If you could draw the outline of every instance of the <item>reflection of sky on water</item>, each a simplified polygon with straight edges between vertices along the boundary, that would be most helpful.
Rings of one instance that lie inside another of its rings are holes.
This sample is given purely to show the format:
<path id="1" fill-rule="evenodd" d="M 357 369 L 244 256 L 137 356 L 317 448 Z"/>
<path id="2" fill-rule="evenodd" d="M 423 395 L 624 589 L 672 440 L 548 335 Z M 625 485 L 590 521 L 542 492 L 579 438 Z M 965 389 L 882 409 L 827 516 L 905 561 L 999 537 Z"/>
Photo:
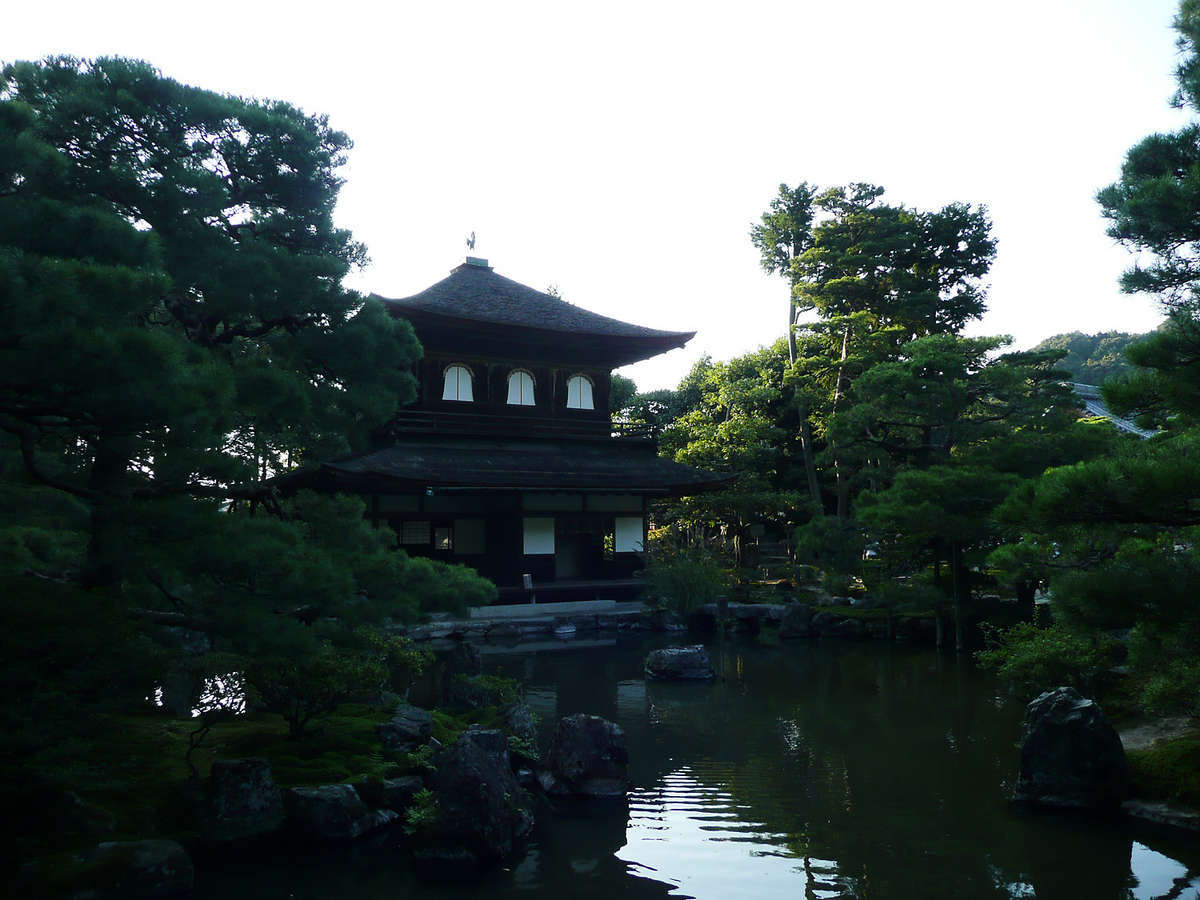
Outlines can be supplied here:
<path id="1" fill-rule="evenodd" d="M 630 795 L 630 816 L 625 845 L 616 856 L 627 863 L 629 875 L 652 878 L 675 885 L 674 896 L 721 900 L 734 897 L 802 897 L 824 900 L 845 896 L 834 862 L 799 856 L 790 835 L 771 832 L 764 824 L 755 820 L 748 805 L 737 802 L 728 792 L 702 784 L 686 766 L 662 777 L 652 788 L 634 790 Z"/>
<path id="2" fill-rule="evenodd" d="M 828 900 L 857 896 L 853 883 L 839 875 L 836 861 L 804 857 L 802 843 L 790 835 L 774 832 L 754 818 L 750 804 L 739 803 L 729 792 L 703 784 L 689 767 L 685 766 L 660 778 L 654 786 L 630 793 L 630 817 L 624 846 L 614 855 L 627 864 L 628 875 L 673 884 L 671 896 L 719 900 L 734 897 L 798 897 Z M 1134 840 L 1130 863 L 1130 900 L 1200 900 L 1200 875 L 1192 875 L 1185 865 Z M 995 870 L 996 886 L 1014 900 L 1037 897 L 1034 887 L 1023 881 L 1005 883 L 1001 873 Z"/>
<path id="3" fill-rule="evenodd" d="M 1135 841 L 1132 846 L 1131 869 L 1136 883 L 1132 890 L 1133 900 L 1159 900 L 1163 898 L 1185 898 L 1189 900 L 1200 898 L 1200 876 L 1190 878 L 1187 868 L 1180 863 Z"/>

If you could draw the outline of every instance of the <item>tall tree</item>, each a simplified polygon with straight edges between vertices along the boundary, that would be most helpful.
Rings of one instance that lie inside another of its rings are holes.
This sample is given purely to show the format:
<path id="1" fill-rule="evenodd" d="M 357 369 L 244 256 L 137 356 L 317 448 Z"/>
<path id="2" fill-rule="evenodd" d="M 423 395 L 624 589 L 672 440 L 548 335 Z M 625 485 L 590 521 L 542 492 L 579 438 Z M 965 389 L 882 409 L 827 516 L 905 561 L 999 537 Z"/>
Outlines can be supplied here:
<path id="1" fill-rule="evenodd" d="M 769 273 L 786 276 L 789 285 L 786 338 L 789 364 L 795 366 L 797 359 L 797 322 L 798 304 L 796 275 L 793 262 L 811 244 L 816 187 L 802 181 L 794 189 L 780 183 L 779 192 L 761 218 L 761 223 L 751 227 L 751 242 L 759 250 L 762 267 Z M 792 389 L 799 416 L 799 441 L 809 494 L 814 504 L 820 509 L 823 502 L 815 461 L 815 448 L 810 418 L 811 410 L 810 396 L 798 388 L 798 384 L 793 378 L 789 384 Z"/>
<path id="2" fill-rule="evenodd" d="M 793 277 L 800 310 L 814 310 L 823 322 L 839 335 L 838 362 L 832 393 L 831 414 L 836 414 L 850 386 L 856 337 L 885 334 L 893 347 L 928 335 L 956 333 L 968 322 L 982 315 L 987 294 L 983 281 L 996 251 L 986 210 L 956 203 L 930 213 L 882 203 L 883 188 L 866 184 L 852 184 L 823 191 L 813 200 L 817 211 L 809 244 L 792 261 Z M 849 515 L 851 477 L 834 442 L 829 446 L 836 482 L 837 514 L 844 521 Z"/>
<path id="3" fill-rule="evenodd" d="M 1143 698 L 1150 706 L 1180 705 L 1195 712 L 1200 694 L 1200 620 L 1194 600 L 1200 590 L 1200 520 L 1196 507 L 1200 453 L 1200 221 L 1200 125 L 1193 123 L 1173 133 L 1150 135 L 1129 150 L 1117 182 L 1099 191 L 1097 199 L 1110 224 L 1109 234 L 1139 255 L 1120 281 L 1124 291 L 1150 293 L 1160 300 L 1168 316 L 1164 326 L 1127 351 L 1138 372 L 1105 385 L 1105 396 L 1117 410 L 1154 416 L 1169 427 L 1165 434 L 1142 442 L 1129 438 L 1107 454 L 1073 466 L 1052 469 L 1012 496 L 1001 509 L 1001 519 L 1020 527 L 1021 537 L 997 553 L 996 562 L 1048 575 L 1058 617 L 1087 632 L 1110 628 L 1134 628 L 1130 659 L 1136 677 L 1145 688 Z M 1183 0 L 1175 23 L 1182 52 L 1175 105 L 1200 112 L 1200 2 Z"/>
<path id="4" fill-rule="evenodd" d="M 171 644 L 170 625 L 202 633 L 206 644 L 243 660 L 313 659 L 327 640 L 351 641 L 353 625 L 494 597 L 494 587 L 464 569 L 406 557 L 388 530 L 370 528 L 358 498 L 278 497 L 270 476 L 360 446 L 413 392 L 412 363 L 421 351 L 410 328 L 341 286 L 346 273 L 365 259 L 364 249 L 331 219 L 349 140 L 325 121 L 284 103 L 225 97 L 167 79 L 147 64 L 113 58 L 87 62 L 60 58 L 7 66 L 0 74 L 0 389 L 0 496 L 56 515 L 0 515 L 0 558 L 7 568 L 86 584 L 98 607 L 110 605 L 138 623 L 136 638 Z M 4 591 L 6 617 L 37 592 Z M 168 655 L 177 666 L 197 664 L 171 645 Z"/>
<path id="5" fill-rule="evenodd" d="M 266 477 L 291 464 L 348 449 L 412 393 L 411 362 L 420 351 L 410 329 L 342 287 L 342 277 L 366 258 L 364 248 L 332 221 L 348 139 L 320 117 L 308 116 L 288 104 L 222 96 L 174 82 L 143 63 L 111 58 L 90 62 L 59 58 L 6 66 L 0 79 L 0 284 L 5 338 L 0 346 L 0 427 L 16 438 L 29 476 L 82 499 L 91 510 L 88 576 L 93 583 L 116 583 L 121 577 L 117 532 L 133 503 L 177 496 L 273 502 Z"/>
<path id="6" fill-rule="evenodd" d="M 792 268 L 793 261 L 811 244 L 811 233 L 815 210 L 814 203 L 817 187 L 801 181 L 794 189 L 780 183 L 778 194 L 771 202 L 760 223 L 751 227 L 751 243 L 759 250 L 762 267 L 769 273 L 786 277 L 789 283 L 788 321 L 786 334 L 789 363 L 796 362 L 796 343 L 795 332 L 797 313 L 796 276 Z"/>

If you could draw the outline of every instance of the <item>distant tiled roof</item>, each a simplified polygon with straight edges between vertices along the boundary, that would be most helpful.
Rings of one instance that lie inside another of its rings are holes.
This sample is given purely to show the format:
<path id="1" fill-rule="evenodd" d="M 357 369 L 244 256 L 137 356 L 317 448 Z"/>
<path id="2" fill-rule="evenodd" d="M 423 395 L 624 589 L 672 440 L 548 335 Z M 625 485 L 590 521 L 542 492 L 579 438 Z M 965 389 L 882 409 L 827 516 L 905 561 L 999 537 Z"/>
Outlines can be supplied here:
<path id="1" fill-rule="evenodd" d="M 401 299 L 378 298 L 402 315 L 409 310 L 466 320 L 575 334 L 648 339 L 668 345 L 663 347 L 683 346 L 695 333 L 658 330 L 624 322 L 586 310 L 497 274 L 481 260 L 465 263 L 455 268 L 449 276 L 417 294 Z"/>
<path id="2" fill-rule="evenodd" d="M 383 478 L 418 486 L 600 490 L 674 494 L 693 493 L 725 483 L 731 477 L 690 467 L 655 455 L 651 447 L 632 447 L 619 440 L 572 442 L 520 440 L 483 440 L 463 438 L 438 438 L 423 440 L 404 440 L 389 448 L 322 465 L 322 469 L 341 476 Z"/>

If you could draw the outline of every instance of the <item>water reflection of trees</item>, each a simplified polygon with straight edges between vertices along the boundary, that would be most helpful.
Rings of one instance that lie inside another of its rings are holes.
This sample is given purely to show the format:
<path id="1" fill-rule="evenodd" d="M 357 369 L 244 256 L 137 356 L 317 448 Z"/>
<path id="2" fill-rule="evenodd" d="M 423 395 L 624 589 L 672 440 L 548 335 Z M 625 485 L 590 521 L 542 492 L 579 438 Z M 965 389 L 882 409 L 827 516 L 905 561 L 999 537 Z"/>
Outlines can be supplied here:
<path id="1" fill-rule="evenodd" d="M 585 710 L 617 719 L 628 733 L 634 782 L 649 787 L 686 764 L 691 776 L 747 805 L 746 815 L 797 856 L 834 860 L 856 896 L 890 898 L 959 896 L 1005 898 L 1035 892 L 1037 897 L 1128 898 L 1131 838 L 1123 828 L 1070 817 L 1021 815 L 1006 804 L 1015 772 L 1019 709 L 998 700 L 988 681 L 963 664 L 926 651 L 880 645 L 813 642 L 777 648 L 728 643 L 714 647 L 714 662 L 725 677 L 714 685 L 647 684 L 642 714 L 634 710 L 644 648 L 538 661 L 529 673 L 542 685 L 554 682 L 559 716 Z"/>

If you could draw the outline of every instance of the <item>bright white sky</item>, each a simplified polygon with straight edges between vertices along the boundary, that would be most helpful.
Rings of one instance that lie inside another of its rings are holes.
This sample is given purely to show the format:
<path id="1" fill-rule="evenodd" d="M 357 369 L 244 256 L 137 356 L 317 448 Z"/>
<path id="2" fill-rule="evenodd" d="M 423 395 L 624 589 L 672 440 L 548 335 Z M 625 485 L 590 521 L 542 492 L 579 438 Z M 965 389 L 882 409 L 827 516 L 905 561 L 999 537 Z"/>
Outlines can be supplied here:
<path id="1" fill-rule="evenodd" d="M 0 62 L 64 53 L 82 56 L 117 54 L 147 59 L 178 80 L 227 93 L 284 99 L 329 118 L 356 141 L 337 217 L 370 247 L 373 263 L 352 285 L 388 296 L 409 295 L 445 276 L 463 258 L 469 231 L 498 272 L 540 289 L 555 283 L 568 300 L 597 312 L 654 327 L 699 332 L 687 347 L 624 370 L 644 389 L 674 385 L 703 352 L 724 359 L 782 336 L 786 315 L 786 284 L 763 273 L 747 233 L 782 183 L 870 181 L 887 187 L 889 200 L 927 209 L 957 200 L 989 206 L 999 244 L 988 315 L 976 333 L 1009 333 L 1020 348 L 1062 331 L 1147 330 L 1160 318 L 1152 300 L 1120 295 L 1115 280 L 1130 258 L 1107 237 L 1093 194 L 1116 178 L 1126 149 L 1149 132 L 1177 127 L 1185 116 L 1168 108 L 1174 62 L 1173 0 L 857 0 L 754 3 L 393 2 L 187 4 L 75 1 L 9 5 L 0 34 Z"/>

